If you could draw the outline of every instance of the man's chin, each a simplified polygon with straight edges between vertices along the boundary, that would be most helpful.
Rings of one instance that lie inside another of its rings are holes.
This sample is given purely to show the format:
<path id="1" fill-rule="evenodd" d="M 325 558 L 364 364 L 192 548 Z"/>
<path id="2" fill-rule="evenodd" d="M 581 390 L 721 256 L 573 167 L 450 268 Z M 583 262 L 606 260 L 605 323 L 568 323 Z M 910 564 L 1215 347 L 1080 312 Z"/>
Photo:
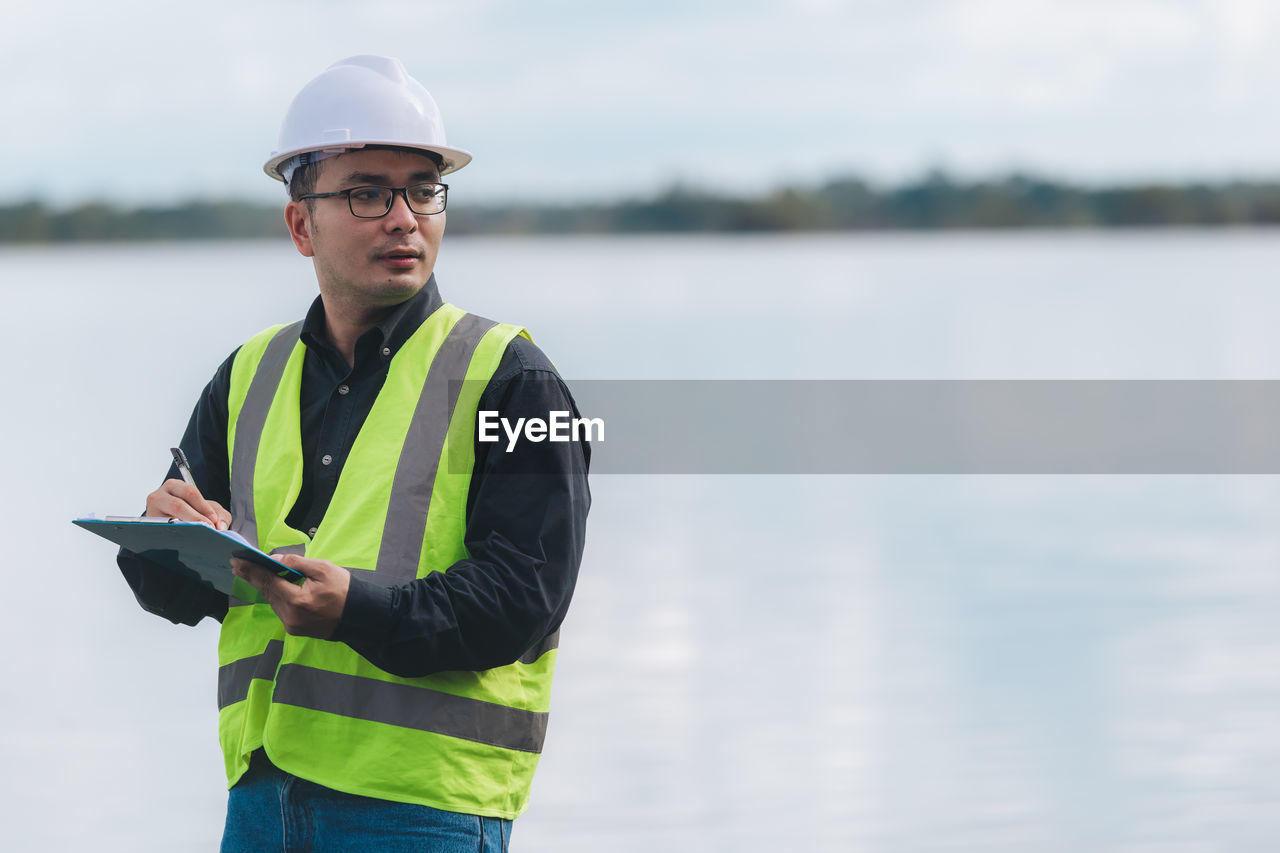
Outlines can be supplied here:
<path id="1" fill-rule="evenodd" d="M 418 274 L 412 275 L 399 275 L 391 277 L 380 283 L 376 288 L 377 294 L 389 303 L 395 304 L 413 297 L 425 286 L 427 278 Z"/>

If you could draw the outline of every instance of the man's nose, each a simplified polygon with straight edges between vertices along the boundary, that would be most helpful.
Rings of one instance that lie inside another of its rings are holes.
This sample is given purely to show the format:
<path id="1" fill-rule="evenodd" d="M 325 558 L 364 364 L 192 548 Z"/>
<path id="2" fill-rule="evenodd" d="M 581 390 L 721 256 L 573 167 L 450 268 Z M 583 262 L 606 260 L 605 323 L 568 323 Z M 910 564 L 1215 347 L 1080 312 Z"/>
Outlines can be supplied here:
<path id="1" fill-rule="evenodd" d="M 389 230 L 402 230 L 411 232 L 417 229 L 417 217 L 409 207 L 407 200 L 407 189 L 397 189 L 393 191 L 391 208 L 384 218 L 384 226 Z"/>

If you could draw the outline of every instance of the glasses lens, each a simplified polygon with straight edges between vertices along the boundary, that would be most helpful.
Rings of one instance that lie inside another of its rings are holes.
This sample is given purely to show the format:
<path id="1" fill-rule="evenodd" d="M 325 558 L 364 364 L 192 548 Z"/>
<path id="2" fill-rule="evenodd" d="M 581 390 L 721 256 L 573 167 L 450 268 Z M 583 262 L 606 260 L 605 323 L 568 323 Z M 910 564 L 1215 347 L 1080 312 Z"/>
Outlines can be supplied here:
<path id="1" fill-rule="evenodd" d="M 349 200 L 352 213 L 359 217 L 374 218 L 384 216 L 389 209 L 393 191 L 384 187 L 368 186 L 352 189 L 349 193 Z"/>
<path id="2" fill-rule="evenodd" d="M 406 188 L 406 195 L 410 209 L 419 214 L 434 214 L 445 210 L 447 190 L 445 185 L 434 183 L 421 183 Z"/>

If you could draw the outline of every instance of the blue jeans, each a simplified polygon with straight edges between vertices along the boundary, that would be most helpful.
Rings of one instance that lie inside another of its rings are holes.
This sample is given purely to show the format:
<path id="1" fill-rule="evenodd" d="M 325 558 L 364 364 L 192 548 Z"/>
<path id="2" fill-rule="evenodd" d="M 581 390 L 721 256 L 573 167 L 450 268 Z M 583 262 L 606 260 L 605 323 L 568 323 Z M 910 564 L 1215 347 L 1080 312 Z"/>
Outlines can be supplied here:
<path id="1" fill-rule="evenodd" d="M 506 853 L 510 837 L 511 821 L 445 811 L 419 805 L 399 803 L 339 792 L 290 775 L 273 766 L 260 750 L 254 754 L 250 769 L 229 792 L 227 815 L 220 853 L 361 853 L 366 850 L 381 853 Z"/>

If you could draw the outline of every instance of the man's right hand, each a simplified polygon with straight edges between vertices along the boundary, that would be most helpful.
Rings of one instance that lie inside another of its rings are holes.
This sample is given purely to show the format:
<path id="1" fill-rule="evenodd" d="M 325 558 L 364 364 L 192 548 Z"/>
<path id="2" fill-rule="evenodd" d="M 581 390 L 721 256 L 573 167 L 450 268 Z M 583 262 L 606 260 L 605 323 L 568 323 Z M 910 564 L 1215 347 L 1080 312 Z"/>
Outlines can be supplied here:
<path id="1" fill-rule="evenodd" d="M 214 501 L 206 500 L 195 486 L 178 479 L 169 479 L 164 482 L 161 487 L 147 496 L 145 515 L 149 517 L 165 517 L 179 520 L 210 523 L 218 530 L 227 530 L 231 522 L 231 513 Z"/>

